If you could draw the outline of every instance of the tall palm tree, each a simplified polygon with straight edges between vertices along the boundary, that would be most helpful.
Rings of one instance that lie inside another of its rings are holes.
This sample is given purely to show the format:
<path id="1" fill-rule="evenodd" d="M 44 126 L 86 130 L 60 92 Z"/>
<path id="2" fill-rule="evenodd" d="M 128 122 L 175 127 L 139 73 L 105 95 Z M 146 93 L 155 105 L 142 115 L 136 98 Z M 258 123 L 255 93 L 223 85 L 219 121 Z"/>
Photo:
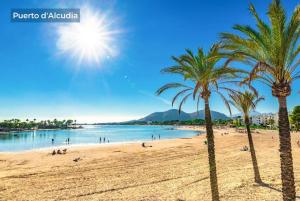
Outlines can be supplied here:
<path id="1" fill-rule="evenodd" d="M 300 6 L 297 6 L 292 14 L 291 18 L 287 20 L 286 14 L 280 0 L 273 0 L 268 9 L 268 16 L 270 23 L 264 22 L 258 15 L 253 5 L 250 5 L 250 10 L 256 21 L 257 29 L 247 26 L 236 25 L 234 28 L 240 34 L 223 33 L 222 36 L 224 43 L 226 49 L 230 50 L 231 59 L 242 61 L 254 66 L 250 74 L 248 81 L 257 79 L 269 86 L 272 90 L 272 95 L 278 99 L 279 107 L 279 122 L 280 152 L 282 188 L 284 201 L 290 201 L 295 200 L 296 196 L 294 180 L 293 161 L 292 155 L 290 131 L 286 99 L 291 93 L 291 85 L 294 80 L 300 78 L 299 66 L 300 62 L 298 57 L 300 52 L 299 40 L 300 32 Z"/>
<path id="2" fill-rule="evenodd" d="M 162 72 L 176 74 L 178 74 L 183 77 L 185 81 L 188 81 L 193 84 L 193 87 L 188 86 L 181 83 L 170 83 L 163 86 L 155 92 L 159 95 L 166 90 L 173 88 L 177 88 L 181 90 L 173 97 L 172 104 L 173 105 L 177 99 L 182 98 L 179 104 L 179 113 L 183 105 L 189 97 L 193 97 L 193 99 L 197 101 L 197 112 L 200 99 L 203 99 L 205 103 L 205 117 L 208 149 L 208 153 L 212 199 L 214 201 L 219 201 L 219 197 L 216 166 L 214 138 L 212 125 L 211 114 L 209 105 L 209 101 L 212 92 L 216 92 L 225 100 L 222 90 L 228 90 L 233 91 L 227 86 L 227 84 L 239 82 L 234 79 L 238 78 L 240 73 L 245 72 L 231 67 L 230 68 L 229 63 L 218 67 L 218 63 L 221 59 L 221 55 L 219 54 L 220 46 L 219 44 L 215 44 L 210 49 L 207 54 L 200 48 L 195 56 L 191 50 L 186 50 L 186 54 L 179 57 L 173 57 L 173 59 L 176 63 L 176 65 L 163 69 Z"/>
<path id="3" fill-rule="evenodd" d="M 250 150 L 252 161 L 254 173 L 254 178 L 255 182 L 260 183 L 262 182 L 261 179 L 257 162 L 257 160 L 254 145 L 250 128 L 250 123 L 251 125 L 250 118 L 250 112 L 254 110 L 259 102 L 265 99 L 262 97 L 258 97 L 256 94 L 249 91 L 245 91 L 244 93 L 240 92 L 230 93 L 229 95 L 230 99 L 229 102 L 238 110 L 243 114 L 244 120 L 246 127 L 247 131 Z"/>

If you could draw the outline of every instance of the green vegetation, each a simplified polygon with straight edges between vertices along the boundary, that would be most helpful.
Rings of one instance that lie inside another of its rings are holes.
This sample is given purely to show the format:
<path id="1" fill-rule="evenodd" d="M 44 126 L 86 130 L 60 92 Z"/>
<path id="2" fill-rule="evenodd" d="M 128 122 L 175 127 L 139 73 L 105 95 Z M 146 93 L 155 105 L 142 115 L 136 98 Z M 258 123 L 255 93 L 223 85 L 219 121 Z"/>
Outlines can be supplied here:
<path id="1" fill-rule="evenodd" d="M 294 130 L 299 131 L 300 129 L 300 106 L 295 106 L 297 107 L 294 107 L 292 114 L 290 116 L 291 121 L 293 129 L 296 129 Z"/>
<path id="2" fill-rule="evenodd" d="M 275 125 L 275 121 L 272 119 L 270 119 L 268 123 L 265 125 L 259 125 L 251 123 L 250 128 L 255 129 L 260 129 L 273 130 L 277 130 L 277 127 Z M 233 127 L 240 128 L 246 128 L 246 126 L 242 118 L 240 117 L 236 117 L 238 118 L 235 118 L 231 120 L 231 124 L 229 124 Z"/>
<path id="3" fill-rule="evenodd" d="M 155 125 L 205 125 L 205 121 L 201 119 L 195 119 L 193 120 L 181 121 L 177 120 L 169 121 L 158 122 L 154 121 L 149 123 L 148 121 L 148 124 Z"/>
<path id="4" fill-rule="evenodd" d="M 5 120 L 1 122 L 0 123 L 0 131 L 20 131 L 24 130 L 41 129 L 63 129 L 74 128 L 76 127 L 72 126 L 74 122 L 73 120 L 64 120 L 60 121 L 56 119 L 52 120 L 54 121 L 49 120 L 37 122 L 36 119 L 29 121 L 31 120 L 22 121 L 18 119 L 13 119 L 9 120 Z"/>
<path id="5" fill-rule="evenodd" d="M 201 119 L 195 119 L 193 120 L 181 121 L 177 120 L 171 121 L 155 122 L 155 121 L 150 123 L 145 122 L 145 124 L 156 125 L 205 125 L 205 120 Z M 226 125 L 230 124 L 231 120 L 215 120 L 214 122 L 213 120 L 213 125 L 217 125 L 218 126 L 222 125 Z"/>

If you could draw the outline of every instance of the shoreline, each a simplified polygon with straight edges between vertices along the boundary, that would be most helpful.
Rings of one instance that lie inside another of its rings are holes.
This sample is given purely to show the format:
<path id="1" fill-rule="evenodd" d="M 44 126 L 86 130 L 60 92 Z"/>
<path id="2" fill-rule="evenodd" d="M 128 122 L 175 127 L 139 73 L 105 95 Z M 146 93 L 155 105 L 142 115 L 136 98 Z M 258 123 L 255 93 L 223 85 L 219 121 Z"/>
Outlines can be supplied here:
<path id="1" fill-rule="evenodd" d="M 126 142 L 120 142 L 102 143 L 88 143 L 76 144 L 62 145 L 47 147 L 30 149 L 28 150 L 10 151 L 5 151 L 1 152 L 0 150 L 0 155 L 3 154 L 18 154 L 34 152 L 42 153 L 51 151 L 55 149 L 55 150 L 62 149 L 69 149 L 76 150 L 94 148 L 99 148 L 112 147 L 116 147 L 122 145 L 126 145 L 124 146 L 135 144 L 140 144 L 144 142 L 154 142 L 152 141 L 130 141 Z M 167 140 L 173 140 L 171 139 L 164 139 Z M 162 141 L 164 140 L 159 140 Z"/>

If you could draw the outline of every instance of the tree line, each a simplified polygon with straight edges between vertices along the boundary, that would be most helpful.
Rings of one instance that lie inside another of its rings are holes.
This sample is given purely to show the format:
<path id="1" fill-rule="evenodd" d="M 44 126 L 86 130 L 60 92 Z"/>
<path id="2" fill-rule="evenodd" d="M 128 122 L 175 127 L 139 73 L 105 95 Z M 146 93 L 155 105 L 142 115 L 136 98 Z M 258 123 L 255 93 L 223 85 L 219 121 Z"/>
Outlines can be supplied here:
<path id="1" fill-rule="evenodd" d="M 0 130 L 4 131 L 23 130 L 42 129 L 66 129 L 72 127 L 72 125 L 76 124 L 76 120 L 70 120 L 72 119 L 64 120 L 58 120 L 56 119 L 52 120 L 48 120 L 36 121 L 36 119 L 31 120 L 27 119 L 24 121 L 23 121 L 19 119 L 11 119 L 9 120 L 5 120 L 1 122 L 0 123 Z"/>

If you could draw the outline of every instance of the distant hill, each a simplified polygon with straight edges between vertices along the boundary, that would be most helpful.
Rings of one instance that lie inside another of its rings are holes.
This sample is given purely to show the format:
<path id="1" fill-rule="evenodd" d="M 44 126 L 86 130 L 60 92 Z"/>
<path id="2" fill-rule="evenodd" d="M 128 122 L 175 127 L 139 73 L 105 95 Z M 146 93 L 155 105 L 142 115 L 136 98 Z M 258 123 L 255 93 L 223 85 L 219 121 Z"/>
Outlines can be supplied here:
<path id="1" fill-rule="evenodd" d="M 149 115 L 145 117 L 138 120 L 139 121 L 155 121 L 159 122 L 175 120 L 179 120 L 183 121 L 195 119 L 204 119 L 204 110 L 200 110 L 197 114 L 197 112 L 192 113 L 188 113 L 181 111 L 180 116 L 177 109 L 173 109 L 163 112 L 156 112 Z M 229 119 L 225 114 L 214 111 L 211 111 L 212 119 L 215 120 L 220 119 L 224 120 Z"/>
<path id="2" fill-rule="evenodd" d="M 191 118 L 190 114 L 186 113 L 182 111 L 181 110 L 180 116 L 178 110 L 174 109 L 172 109 L 164 112 L 156 112 L 149 115 L 141 119 L 138 120 L 141 121 L 156 121 L 160 122 L 164 121 L 179 120 L 183 121 L 190 120 Z"/>
<path id="3" fill-rule="evenodd" d="M 211 115 L 213 120 L 225 120 L 229 119 L 229 117 L 222 113 L 214 111 L 211 111 Z M 203 110 L 199 110 L 199 112 L 190 113 L 191 118 L 194 119 L 205 119 L 205 111 Z"/>

